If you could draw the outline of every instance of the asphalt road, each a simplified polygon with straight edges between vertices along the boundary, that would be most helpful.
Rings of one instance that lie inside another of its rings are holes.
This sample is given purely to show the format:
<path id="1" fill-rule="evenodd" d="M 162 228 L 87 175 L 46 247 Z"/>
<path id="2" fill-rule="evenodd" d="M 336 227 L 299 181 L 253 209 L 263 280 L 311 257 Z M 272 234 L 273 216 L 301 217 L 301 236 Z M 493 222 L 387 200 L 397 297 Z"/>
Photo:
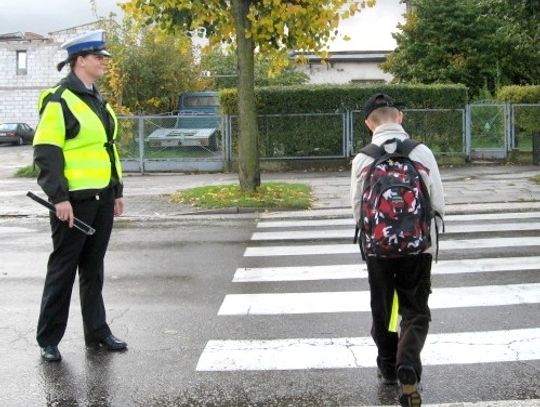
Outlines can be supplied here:
<path id="1" fill-rule="evenodd" d="M 187 392 L 205 406 L 204 381 L 196 377 L 194 367 L 207 338 L 214 336 L 223 328 L 215 322 L 217 309 L 230 282 L 230 276 L 237 264 L 253 226 L 252 221 L 228 222 L 216 226 L 211 223 L 133 224 L 119 226 L 113 234 L 106 270 L 105 299 L 110 325 L 115 335 L 129 342 L 129 351 L 121 354 L 85 351 L 77 290 L 74 291 L 68 328 L 60 347 L 64 359 L 60 365 L 41 363 L 34 337 L 46 261 L 50 247 L 48 226 L 44 220 L 21 220 L 2 222 L 0 233 L 3 242 L 1 249 L 0 283 L 2 294 L 0 301 L 1 364 L 0 376 L 6 378 L 0 397 L 0 405 L 11 406 L 63 405 L 74 405 L 74 400 L 83 405 L 150 405 Z M 191 385 L 200 381 L 202 395 Z M 110 395 L 100 402 L 102 392 Z"/>
<path id="2" fill-rule="evenodd" d="M 357 279 L 232 283 L 237 268 L 356 264 L 359 254 L 295 256 L 248 258 L 243 256 L 247 247 L 294 246 L 300 242 L 252 242 L 250 238 L 256 226 L 252 219 L 226 220 L 207 219 L 180 221 L 134 221 L 119 223 L 113 233 L 106 269 L 105 298 L 109 321 L 114 334 L 130 342 L 126 353 L 115 354 L 85 350 L 76 288 L 72 300 L 72 310 L 65 338 L 59 346 L 64 359 L 59 365 L 41 362 L 34 338 L 46 260 L 50 247 L 48 227 L 45 219 L 3 219 L 0 226 L 2 264 L 0 268 L 0 352 L 2 356 L 0 376 L 4 378 L 0 401 L 2 406 L 76 406 L 249 406 L 319 406 L 378 405 L 395 403 L 397 389 L 377 384 L 374 368 L 268 370 L 197 371 L 197 365 L 209 340 L 280 339 L 303 337 L 364 337 L 369 335 L 370 318 L 367 312 L 344 312 L 266 315 L 217 315 L 223 300 L 228 294 L 338 292 L 367 290 L 366 279 Z M 503 363 L 434 365 L 425 367 L 424 397 L 432 403 L 490 400 L 538 399 L 539 360 Z M 538 304 L 523 303 L 511 306 L 435 309 L 431 332 L 438 334 L 505 328 L 511 330 L 540 326 Z M 538 283 L 538 268 L 523 271 L 434 276 L 434 287 L 450 287 Z M 323 243 L 344 243 L 338 239 Z"/>
<path id="3" fill-rule="evenodd" d="M 133 217 L 117 221 L 106 260 L 105 304 L 113 333 L 129 343 L 129 351 L 115 354 L 85 349 L 77 290 L 75 286 L 67 332 L 59 347 L 64 360 L 58 364 L 42 363 L 34 336 L 47 258 L 51 245 L 46 217 L 4 216 L 0 218 L 0 344 L 1 406 L 347 406 L 396 405 L 397 387 L 378 384 L 372 358 L 362 362 L 363 349 L 357 338 L 369 338 L 370 312 L 355 309 L 368 285 L 348 237 L 350 214 L 339 209 L 335 212 L 321 210 L 306 214 L 282 213 L 243 217 L 203 215 L 187 217 Z M 531 203 L 526 216 L 505 219 L 500 213 L 490 220 L 449 220 L 443 245 L 459 244 L 461 248 L 441 250 L 440 263 L 449 267 L 433 275 L 434 298 L 445 292 L 452 303 L 435 307 L 429 337 L 439 338 L 435 354 L 426 349 L 424 359 L 423 396 L 426 403 L 474 403 L 479 406 L 539 406 L 540 359 L 537 355 L 540 321 L 538 292 L 540 253 L 539 208 Z M 3 155 L 15 158 L 0 169 L 0 178 L 12 175 L 14 163 L 30 159 L 31 148 L 1 147 Z M 341 338 L 347 338 L 345 360 L 331 357 Z M 487 333 L 474 352 L 463 354 L 480 334 Z M 502 332 L 513 334 L 510 344 L 496 345 Z M 329 266 L 325 275 L 305 277 L 322 266 Z M 307 309 L 303 306 L 310 295 L 323 295 Z M 503 206 L 490 204 L 478 212 L 500 211 Z M 212 353 L 209 345 L 217 343 L 230 349 Z M 470 265 L 490 259 L 488 265 L 469 271 Z M 258 232 L 284 233 L 274 239 L 268 234 L 256 239 Z M 309 226 L 303 221 L 331 222 L 327 225 Z M 506 239 L 523 239 L 520 244 L 505 245 Z M 249 353 L 239 347 L 256 345 L 260 347 Z M 273 298 L 267 309 L 261 309 L 264 298 Z M 246 301 L 246 308 L 236 307 L 233 300 Z M 305 342 L 314 351 L 305 359 Z M 466 332 L 465 339 L 454 341 L 451 337 Z M 533 333 L 533 337 L 523 339 L 517 335 Z M 252 277 L 267 270 L 266 277 Z M 344 300 L 352 292 L 352 304 Z M 327 339 L 322 345 L 312 338 Z M 308 238 L 295 232 L 308 232 Z"/>

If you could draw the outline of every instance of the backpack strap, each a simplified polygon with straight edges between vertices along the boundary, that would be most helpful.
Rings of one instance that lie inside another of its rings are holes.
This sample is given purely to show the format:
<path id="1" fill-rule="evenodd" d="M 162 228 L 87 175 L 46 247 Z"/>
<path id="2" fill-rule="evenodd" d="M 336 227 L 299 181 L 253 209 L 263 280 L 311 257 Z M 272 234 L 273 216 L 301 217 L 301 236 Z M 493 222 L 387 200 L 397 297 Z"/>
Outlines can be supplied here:
<path id="1" fill-rule="evenodd" d="M 397 149 L 398 149 L 400 153 L 408 157 L 411 152 L 419 145 L 424 143 L 408 138 L 398 142 L 398 146 Z"/>
<path id="2" fill-rule="evenodd" d="M 361 153 L 365 154 L 372 158 L 377 159 L 383 155 L 383 152 L 381 148 L 377 145 L 373 143 L 371 143 L 361 149 L 360 152 Z"/>
<path id="3" fill-rule="evenodd" d="M 397 143 L 396 151 L 397 151 L 403 155 L 408 157 L 411 152 L 419 145 L 424 143 L 409 138 L 401 140 L 394 138 L 386 141 L 380 146 L 373 143 L 369 144 L 361 149 L 360 152 L 369 156 L 375 159 L 377 159 L 385 154 L 386 150 L 384 149 L 384 145 L 388 144 Z"/>
<path id="4" fill-rule="evenodd" d="M 444 234 L 445 230 L 445 224 L 443 218 L 439 212 L 435 211 L 434 214 L 434 221 L 436 233 L 436 253 L 435 260 L 436 264 L 438 262 L 439 242 L 439 235 L 440 233 L 438 225 L 437 219 L 440 219 L 442 226 L 442 231 Z"/>

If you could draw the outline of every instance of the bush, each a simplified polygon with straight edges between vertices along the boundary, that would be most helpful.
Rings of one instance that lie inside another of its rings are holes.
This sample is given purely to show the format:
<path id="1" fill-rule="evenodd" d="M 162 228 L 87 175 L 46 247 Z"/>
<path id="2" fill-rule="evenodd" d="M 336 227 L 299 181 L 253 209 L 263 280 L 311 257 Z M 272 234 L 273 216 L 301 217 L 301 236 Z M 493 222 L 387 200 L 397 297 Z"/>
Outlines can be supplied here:
<path id="1" fill-rule="evenodd" d="M 505 86 L 499 89 L 496 96 L 497 100 L 505 102 L 518 104 L 533 103 L 540 103 L 540 85 L 533 85 L 525 86 L 514 85 L 510 86 Z"/>
<path id="2" fill-rule="evenodd" d="M 467 88 L 462 85 L 410 85 L 378 84 L 376 85 L 308 85 L 285 87 L 264 87 L 256 89 L 257 114 L 318 113 L 330 113 L 362 110 L 365 103 L 372 94 L 379 92 L 386 93 L 404 104 L 405 109 L 422 109 L 433 108 L 444 109 L 464 108 L 468 100 Z M 220 92 L 220 101 L 222 113 L 235 115 L 237 111 L 237 96 L 236 89 L 225 89 Z"/>
<path id="3" fill-rule="evenodd" d="M 353 111 L 352 125 L 354 137 L 354 153 L 369 142 L 371 138 L 365 127 L 362 110 L 367 99 L 373 94 L 379 92 L 387 93 L 403 104 L 404 109 L 451 109 L 446 111 L 432 112 L 422 112 L 406 111 L 405 127 L 413 137 L 430 145 L 438 152 L 463 152 L 461 132 L 463 120 L 462 112 L 452 109 L 463 109 L 467 102 L 467 87 L 460 85 L 378 85 L 309 85 L 286 87 L 265 87 L 256 89 L 257 112 L 259 116 L 260 157 L 271 158 L 288 157 L 341 156 L 343 152 L 343 120 L 341 113 L 348 111 Z M 237 94 L 235 89 L 220 90 L 221 112 L 235 116 L 237 111 Z M 233 149 L 236 150 L 237 127 L 233 118 Z"/>
<path id="4" fill-rule="evenodd" d="M 526 151 L 532 151 L 532 134 L 536 132 L 540 132 L 540 85 L 530 86 L 519 86 L 506 86 L 501 88 L 497 93 L 497 100 L 514 104 L 518 106 L 514 106 L 514 111 L 516 142 L 516 148 Z M 530 106 L 519 106 L 520 104 Z M 530 104 L 537 104 L 531 107 Z"/>

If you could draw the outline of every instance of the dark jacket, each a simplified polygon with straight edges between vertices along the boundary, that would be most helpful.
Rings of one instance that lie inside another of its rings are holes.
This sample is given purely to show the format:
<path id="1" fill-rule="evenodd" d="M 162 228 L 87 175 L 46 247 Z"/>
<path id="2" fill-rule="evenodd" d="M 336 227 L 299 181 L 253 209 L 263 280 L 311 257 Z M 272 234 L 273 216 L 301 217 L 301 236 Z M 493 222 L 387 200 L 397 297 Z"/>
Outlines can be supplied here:
<path id="1" fill-rule="evenodd" d="M 101 190 L 81 190 L 69 192 L 68 183 L 64 175 L 64 158 L 62 149 L 57 146 L 44 144 L 35 146 L 34 151 L 34 161 L 39 168 L 38 183 L 49 198 L 51 202 L 56 203 L 72 199 L 87 199 L 98 194 Z M 68 76 L 61 80 L 59 84 L 73 92 L 91 108 L 101 120 L 106 130 L 108 141 L 112 140 L 114 132 L 114 121 L 106 109 L 106 101 L 96 89 L 89 90 L 72 71 Z M 60 102 L 62 106 L 66 132 L 66 139 L 75 138 L 79 132 L 80 126 L 78 121 L 68 108 L 65 102 L 62 98 Z M 116 168 L 112 148 L 108 147 L 112 170 L 111 181 L 109 187 L 113 188 L 115 197 L 118 198 L 123 196 L 123 187 Z M 40 114 L 51 97 L 52 93 L 45 99 L 41 108 Z"/>

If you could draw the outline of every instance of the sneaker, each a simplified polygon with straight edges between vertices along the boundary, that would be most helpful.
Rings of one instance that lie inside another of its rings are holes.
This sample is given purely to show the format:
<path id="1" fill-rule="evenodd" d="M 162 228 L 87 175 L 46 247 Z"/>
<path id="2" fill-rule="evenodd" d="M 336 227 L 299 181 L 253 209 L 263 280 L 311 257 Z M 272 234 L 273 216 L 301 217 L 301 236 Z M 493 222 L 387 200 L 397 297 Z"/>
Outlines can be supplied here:
<path id="1" fill-rule="evenodd" d="M 408 366 L 400 366 L 397 371 L 397 375 L 399 379 L 401 386 L 401 394 L 399 399 L 401 407 L 421 407 L 421 397 L 418 391 L 417 380 L 417 376 L 415 371 L 412 367 Z"/>
<path id="2" fill-rule="evenodd" d="M 381 381 L 383 384 L 388 385 L 394 385 L 398 383 L 397 375 L 395 372 L 389 373 L 387 372 L 383 373 L 381 369 L 377 367 L 377 376 Z"/>
<path id="3" fill-rule="evenodd" d="M 43 359 L 48 362 L 57 362 L 61 361 L 61 355 L 59 351 L 57 346 L 52 345 L 48 345 L 46 346 L 41 348 L 40 352 L 41 354 L 42 359 Z"/>

